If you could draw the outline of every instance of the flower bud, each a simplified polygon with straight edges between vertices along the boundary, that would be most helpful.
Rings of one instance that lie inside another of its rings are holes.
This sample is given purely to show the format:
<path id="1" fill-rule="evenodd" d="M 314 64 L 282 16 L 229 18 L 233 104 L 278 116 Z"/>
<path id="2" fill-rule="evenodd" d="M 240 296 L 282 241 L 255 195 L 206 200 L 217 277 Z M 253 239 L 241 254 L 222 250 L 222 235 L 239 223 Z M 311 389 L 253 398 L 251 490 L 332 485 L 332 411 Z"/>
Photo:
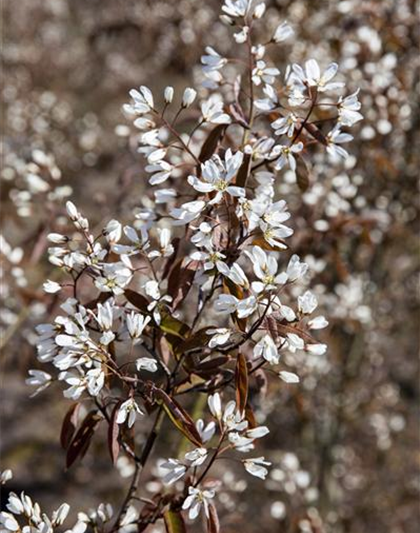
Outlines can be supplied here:
<path id="1" fill-rule="evenodd" d="M 174 94 L 174 90 L 173 87 L 169 86 L 167 86 L 164 91 L 164 99 L 166 104 L 168 104 L 172 103 Z"/>
<path id="2" fill-rule="evenodd" d="M 187 108 L 193 103 L 197 95 L 197 92 L 192 88 L 186 88 L 183 95 L 182 102 L 182 107 Z"/>
<path id="3" fill-rule="evenodd" d="M 266 4 L 264 3 L 259 3 L 255 8 L 253 14 L 253 18 L 256 19 L 261 19 L 264 14 L 266 10 Z"/>
<path id="4" fill-rule="evenodd" d="M 66 205 L 66 209 L 69 217 L 73 220 L 77 220 L 79 217 L 79 215 L 76 207 L 71 201 L 67 201 Z"/>
<path id="5" fill-rule="evenodd" d="M 58 233 L 49 233 L 47 237 L 49 242 L 51 242 L 57 244 L 63 244 L 67 243 L 70 239 L 66 236 L 62 235 Z"/>

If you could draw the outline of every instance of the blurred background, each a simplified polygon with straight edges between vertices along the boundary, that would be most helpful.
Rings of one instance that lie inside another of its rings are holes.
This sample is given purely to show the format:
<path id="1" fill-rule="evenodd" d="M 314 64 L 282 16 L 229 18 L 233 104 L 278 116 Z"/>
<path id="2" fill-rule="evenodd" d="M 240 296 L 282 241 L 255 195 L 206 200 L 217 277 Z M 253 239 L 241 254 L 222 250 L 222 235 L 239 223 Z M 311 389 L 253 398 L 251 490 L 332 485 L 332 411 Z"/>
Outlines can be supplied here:
<path id="1" fill-rule="evenodd" d="M 222 531 L 266 532 L 413 533 L 419 530 L 420 453 L 418 348 L 419 332 L 419 222 L 418 218 L 419 118 L 415 108 L 419 82 L 418 24 L 414 1 L 404 0 L 266 0 L 268 32 L 286 18 L 295 29 L 295 39 L 277 50 L 274 63 L 284 72 L 286 64 L 314 58 L 323 64 L 336 61 L 351 93 L 359 87 L 364 121 L 355 126 L 350 158 L 341 166 L 324 166 L 322 157 L 315 160 L 307 191 L 300 190 L 293 175 L 287 173 L 279 178 L 278 190 L 288 201 L 297 231 L 291 246 L 312 265 L 311 283 L 331 324 L 322 340 L 329 344 L 328 358 L 298 361 L 303 382 L 296 388 L 271 383 L 264 397 L 260 393 L 260 419 L 273 429 L 260 452 L 274 464 L 263 489 L 258 480 L 221 470 L 229 489 L 219 495 Z M 9 489 L 28 492 L 49 511 L 65 500 L 75 509 L 85 510 L 101 501 L 120 501 L 128 472 L 123 463 L 111 468 L 104 439 L 98 438 L 84 460 L 66 473 L 58 436 L 60 424 L 68 404 L 55 389 L 31 399 L 24 381 L 28 368 L 36 368 L 34 325 L 48 320 L 57 310 L 55 299 L 42 293 L 42 283 L 54 270 L 46 259 L 46 236 L 62 220 L 64 200 L 70 197 L 88 218 L 98 225 L 112 218 L 127 220 L 145 192 L 144 162 L 136 152 L 136 133 L 120 111 L 130 89 L 143 83 L 160 93 L 167 83 L 180 90 L 194 82 L 204 46 L 213 44 L 222 55 L 231 47 L 230 29 L 219 22 L 220 0 L 23 0 L 3 3 L 3 134 L 1 181 L 1 263 L 3 304 L 0 316 L 2 369 L 1 454 L 2 466 L 15 470 Z"/>

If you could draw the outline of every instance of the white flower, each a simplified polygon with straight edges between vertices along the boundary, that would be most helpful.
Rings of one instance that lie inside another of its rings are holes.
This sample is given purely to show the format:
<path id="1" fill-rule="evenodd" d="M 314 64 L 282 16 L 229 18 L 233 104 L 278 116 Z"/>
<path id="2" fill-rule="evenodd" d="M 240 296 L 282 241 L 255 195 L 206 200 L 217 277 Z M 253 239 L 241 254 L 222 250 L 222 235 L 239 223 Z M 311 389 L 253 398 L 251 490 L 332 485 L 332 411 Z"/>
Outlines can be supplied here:
<path id="1" fill-rule="evenodd" d="M 244 17 L 248 12 L 251 6 L 252 0 L 226 0 L 222 7 L 222 11 L 226 13 L 228 16 L 235 17 Z"/>
<path id="2" fill-rule="evenodd" d="M 246 299 L 240 300 L 234 296 L 229 294 L 220 294 L 214 304 L 215 309 L 220 313 L 231 314 L 237 312 L 238 318 L 244 318 L 251 315 L 257 308 L 257 302 L 256 297 L 252 295 Z"/>
<path id="3" fill-rule="evenodd" d="M 277 27 L 274 34 L 272 39 L 275 43 L 279 43 L 283 42 L 291 37 L 294 33 L 294 32 L 290 25 L 285 21 L 278 25 Z"/>
<path id="4" fill-rule="evenodd" d="M 270 225 L 260 221 L 260 227 L 263 233 L 264 238 L 271 246 L 276 247 L 282 249 L 286 249 L 287 247 L 282 241 L 283 239 L 288 237 L 293 234 L 293 230 L 287 226 L 281 225 L 274 227 Z"/>
<path id="5" fill-rule="evenodd" d="M 298 308 L 301 313 L 309 315 L 315 310 L 318 304 L 317 300 L 314 294 L 307 290 L 304 294 L 298 297 Z"/>
<path id="6" fill-rule="evenodd" d="M 12 470 L 8 469 L 5 470 L 0 472 L 0 484 L 5 484 L 5 483 L 13 478 L 13 474 Z"/>
<path id="7" fill-rule="evenodd" d="M 70 239 L 66 236 L 56 233 L 49 233 L 47 237 L 48 241 L 55 244 L 66 244 Z"/>
<path id="8" fill-rule="evenodd" d="M 171 231 L 166 228 L 158 228 L 159 242 L 159 250 L 155 250 L 148 253 L 148 258 L 165 257 L 169 257 L 174 252 L 174 248 L 170 241 L 171 241 Z"/>
<path id="9" fill-rule="evenodd" d="M 221 420 L 222 415 L 222 411 L 221 400 L 219 393 L 216 392 L 214 395 L 209 395 L 207 400 L 210 411 L 215 418 L 219 420 Z"/>
<path id="10" fill-rule="evenodd" d="M 187 467 L 177 460 L 169 458 L 168 460 L 160 464 L 159 467 L 169 471 L 163 478 L 163 482 L 168 485 L 172 484 L 178 480 L 183 477 L 187 469 Z"/>
<path id="11" fill-rule="evenodd" d="M 220 69 L 226 64 L 227 60 L 221 56 L 211 47 L 207 46 L 205 49 L 206 54 L 201 57 L 201 62 L 203 65 L 203 70 L 208 71 L 214 71 Z"/>
<path id="12" fill-rule="evenodd" d="M 187 108 L 191 106 L 195 99 L 197 95 L 197 92 L 192 88 L 186 88 L 183 94 L 182 103 L 182 107 Z"/>
<path id="13" fill-rule="evenodd" d="M 105 263 L 103 266 L 103 275 L 96 278 L 94 282 L 96 287 L 102 292 L 112 292 L 116 295 L 124 294 L 124 289 L 132 279 L 132 271 L 121 262 L 117 263 Z"/>
<path id="14" fill-rule="evenodd" d="M 250 28 L 248 26 L 244 26 L 239 32 L 233 34 L 234 39 L 238 44 L 242 44 L 245 43 L 248 37 L 249 31 Z"/>
<path id="15" fill-rule="evenodd" d="M 164 99 L 166 104 L 170 104 L 172 102 L 174 94 L 174 90 L 173 87 L 169 86 L 167 86 L 164 91 Z"/>
<path id="16" fill-rule="evenodd" d="M 59 375 L 59 379 L 64 381 L 70 385 L 71 387 L 63 392 L 64 397 L 75 400 L 79 399 L 83 392 L 87 390 L 91 396 L 97 396 L 103 387 L 105 382 L 105 375 L 101 368 L 95 368 L 88 371 L 86 375 L 80 374 L 78 375 L 72 372 L 64 372 Z"/>
<path id="17" fill-rule="evenodd" d="M 295 155 L 303 150 L 303 143 L 299 142 L 290 146 L 286 146 L 280 145 L 275 146 L 272 152 L 272 157 L 279 155 L 279 157 L 276 162 L 275 165 L 276 170 L 280 170 L 288 164 L 292 171 L 296 171 L 296 164 Z"/>
<path id="18" fill-rule="evenodd" d="M 125 236 L 131 241 L 132 245 L 113 244 L 112 249 L 115 253 L 119 254 L 128 255 L 133 255 L 142 251 L 148 247 L 148 236 L 147 231 L 143 226 L 140 230 L 141 234 L 140 238 L 137 232 L 133 227 L 129 226 L 125 226 L 123 229 Z"/>
<path id="19" fill-rule="evenodd" d="M 277 107 L 279 102 L 278 103 L 278 98 L 277 93 L 274 88 L 270 85 L 264 85 L 263 92 L 266 96 L 266 98 L 256 100 L 255 103 L 256 108 L 262 111 L 269 111 Z"/>
<path id="20" fill-rule="evenodd" d="M 153 109 L 154 105 L 153 96 L 150 90 L 145 86 L 141 86 L 138 91 L 135 89 L 131 89 L 129 93 L 133 101 L 132 104 L 126 104 L 122 107 L 126 113 L 130 115 L 141 115 L 145 114 L 149 112 Z"/>
<path id="21" fill-rule="evenodd" d="M 341 125 L 337 124 L 330 133 L 329 132 L 326 138 L 328 144 L 327 148 L 327 152 L 331 155 L 334 160 L 340 157 L 347 158 L 349 154 L 340 144 L 346 143 L 353 140 L 353 136 L 346 133 L 342 133 L 340 129 Z"/>
<path id="22" fill-rule="evenodd" d="M 229 148 L 226 152 L 224 162 L 216 155 L 201 165 L 202 175 L 202 181 L 195 176 L 188 176 L 188 182 L 198 191 L 204 193 L 216 192 L 215 196 L 208 204 L 215 204 L 220 202 L 225 192 L 236 197 L 245 196 L 245 188 L 230 185 L 230 183 L 238 172 L 243 160 L 243 153 L 239 151 L 233 154 Z"/>
<path id="23" fill-rule="evenodd" d="M 247 289 L 249 288 L 249 281 L 245 273 L 238 263 L 234 263 L 230 268 L 224 263 L 221 269 L 219 264 L 219 270 L 223 275 L 227 277 L 237 285 L 243 287 Z"/>
<path id="24" fill-rule="evenodd" d="M 122 226 L 120 222 L 116 220 L 110 220 L 104 229 L 104 233 L 109 243 L 112 244 L 116 243 L 121 239 L 122 231 Z"/>
<path id="25" fill-rule="evenodd" d="M 271 123 L 271 127 L 275 130 L 275 135 L 279 136 L 286 133 L 289 138 L 293 137 L 293 135 L 295 130 L 295 126 L 299 120 L 298 116 L 291 112 L 286 116 L 278 119 Z"/>
<path id="26" fill-rule="evenodd" d="M 288 333 L 287 336 L 286 341 L 287 339 L 287 345 L 290 351 L 293 353 L 297 350 L 301 350 L 304 349 L 304 340 L 296 334 L 292 333 Z"/>
<path id="27" fill-rule="evenodd" d="M 259 293 L 263 292 L 265 290 L 271 290 L 275 289 L 277 284 L 284 284 L 287 280 L 287 275 L 284 273 L 277 275 L 278 265 L 276 260 L 273 255 L 268 255 L 263 249 L 258 246 L 254 246 L 251 252 L 245 252 L 251 260 L 253 265 L 254 273 L 261 281 L 252 283 L 251 285 L 254 292 Z"/>
<path id="28" fill-rule="evenodd" d="M 6 506 L 9 511 L 16 515 L 23 514 L 24 512 L 24 507 L 22 502 L 20 498 L 13 492 L 12 491 L 9 495 L 8 502 Z"/>
<path id="29" fill-rule="evenodd" d="M 48 281 L 43 284 L 43 290 L 48 293 L 53 294 L 59 292 L 61 289 L 61 285 L 55 281 L 47 280 Z"/>
<path id="30" fill-rule="evenodd" d="M 210 421 L 205 427 L 204 422 L 201 418 L 196 421 L 196 427 L 199 434 L 201 438 L 203 443 L 205 443 L 209 441 L 214 436 L 216 429 L 216 425 L 214 421 Z"/>
<path id="31" fill-rule="evenodd" d="M 156 360 L 151 358 L 143 357 L 136 360 L 136 367 L 138 371 L 145 370 L 151 372 L 156 372 L 158 369 L 158 365 Z"/>
<path id="32" fill-rule="evenodd" d="M 11 513 L 5 512 L 1 512 L 0 515 L 0 523 L 4 527 L 4 531 L 10 531 L 12 532 L 21 530 L 19 524 Z"/>
<path id="33" fill-rule="evenodd" d="M 52 380 L 52 376 L 46 372 L 37 370 L 30 369 L 28 373 L 30 377 L 25 380 L 26 385 L 35 386 L 39 388 L 33 393 L 32 397 L 40 392 L 49 386 Z"/>
<path id="34" fill-rule="evenodd" d="M 192 451 L 185 454 L 185 458 L 190 464 L 191 462 L 190 467 L 194 467 L 199 466 L 204 463 L 207 457 L 208 453 L 207 449 L 205 448 L 200 447 L 193 450 Z"/>
<path id="35" fill-rule="evenodd" d="M 80 216 L 78 211 L 76 207 L 73 202 L 69 201 L 67 201 L 66 204 L 66 208 L 68 215 L 71 220 L 77 220 L 79 217 Z"/>
<path id="36" fill-rule="evenodd" d="M 316 329 L 314 330 L 322 329 L 328 326 L 328 322 L 324 316 L 319 316 L 314 318 L 308 322 L 308 327 L 311 329 Z"/>
<path id="37" fill-rule="evenodd" d="M 207 250 L 206 252 L 202 251 L 198 251 L 194 252 L 190 255 L 191 259 L 198 261 L 204 261 L 204 270 L 212 270 L 215 266 L 222 273 L 228 268 L 223 261 L 226 257 L 226 256 L 219 252 L 213 250 L 211 246 L 210 247 L 206 246 Z"/>
<path id="38" fill-rule="evenodd" d="M 204 121 L 216 124 L 228 124 L 232 121 L 229 115 L 223 112 L 223 102 L 217 94 L 213 94 L 208 100 L 204 101 L 201 105 L 201 110 Z"/>
<path id="39" fill-rule="evenodd" d="M 224 345 L 229 339 L 231 335 L 231 330 L 227 328 L 219 328 L 215 329 L 211 329 L 207 330 L 207 333 L 212 336 L 208 344 L 209 348 L 213 348 L 217 346 Z"/>
<path id="40" fill-rule="evenodd" d="M 263 2 L 255 6 L 253 14 L 253 18 L 258 19 L 262 18 L 266 10 L 266 4 Z"/>
<path id="41" fill-rule="evenodd" d="M 129 398 L 129 399 L 122 403 L 119 408 L 116 420 L 117 424 L 124 424 L 128 417 L 128 427 L 131 428 L 134 424 L 138 413 L 139 414 L 144 414 L 139 407 L 133 398 Z"/>
<path id="42" fill-rule="evenodd" d="M 275 76 L 279 76 L 280 72 L 277 68 L 273 67 L 268 67 L 264 60 L 258 60 L 255 67 L 252 72 L 252 80 L 254 84 L 258 86 L 263 82 L 269 85 L 273 84 L 275 80 Z"/>
<path id="43" fill-rule="evenodd" d="M 298 375 L 294 373 L 286 371 L 280 371 L 279 373 L 279 377 L 285 382 L 289 384 L 296 383 L 298 383 L 300 380 Z"/>
<path id="44" fill-rule="evenodd" d="M 65 520 L 66 519 L 70 509 L 70 507 L 67 503 L 63 503 L 57 510 L 53 512 L 52 517 L 52 521 L 53 525 L 62 525 Z"/>
<path id="45" fill-rule="evenodd" d="M 160 311 L 160 304 L 164 302 L 171 302 L 173 298 L 168 295 L 163 295 L 162 297 L 160 290 L 158 282 L 155 280 L 150 280 L 143 285 L 147 295 L 151 297 L 153 301 L 148 304 L 147 310 L 152 312 L 155 322 L 159 325 L 161 320 Z"/>
<path id="46" fill-rule="evenodd" d="M 258 302 L 255 296 L 252 295 L 242 300 L 239 300 L 237 307 L 237 314 L 238 318 L 246 318 L 252 314 L 256 311 L 258 306 Z"/>
<path id="47" fill-rule="evenodd" d="M 174 199 L 177 195 L 177 193 L 175 189 L 160 189 L 156 191 L 154 191 L 155 200 L 156 204 L 168 203 L 169 201 Z"/>
<path id="48" fill-rule="evenodd" d="M 188 224 L 193 220 L 199 217 L 206 205 L 205 201 L 197 200 L 198 201 L 193 201 L 183 204 L 178 208 L 172 208 L 169 215 L 178 220 L 178 224 Z"/>
<path id="49" fill-rule="evenodd" d="M 174 168 L 173 165 L 164 160 L 155 161 L 155 162 L 145 167 L 146 172 L 153 174 L 149 180 L 149 183 L 154 186 L 161 184 L 168 180 L 171 176 Z"/>
<path id="50" fill-rule="evenodd" d="M 257 358 L 262 357 L 266 360 L 271 364 L 276 364 L 279 362 L 280 356 L 277 348 L 273 340 L 270 335 L 266 334 L 254 347 L 253 352 L 254 357 Z"/>
<path id="51" fill-rule="evenodd" d="M 127 315 L 126 319 L 126 323 L 129 334 L 132 339 L 139 339 L 142 334 L 144 329 L 151 319 L 149 316 L 144 316 L 136 312 L 132 311 L 131 313 Z"/>
<path id="52" fill-rule="evenodd" d="M 271 463 L 267 461 L 266 462 L 264 457 L 260 457 L 256 458 L 250 458 L 242 461 L 247 472 L 254 476 L 264 480 L 268 474 L 268 470 L 264 467 L 269 465 L 270 467 Z"/>
<path id="53" fill-rule="evenodd" d="M 264 426 L 260 426 L 253 428 L 246 431 L 246 436 L 249 438 L 254 439 L 261 438 L 265 436 L 269 433 L 269 431 L 268 427 Z"/>
<path id="54" fill-rule="evenodd" d="M 344 87 L 344 83 L 340 82 L 329 82 L 336 74 L 338 70 L 338 65 L 335 63 L 331 63 L 322 75 L 319 66 L 316 60 L 310 59 L 305 64 L 305 73 L 299 65 L 293 65 L 293 71 L 302 82 L 306 82 L 310 86 L 316 86 L 319 93 L 320 92 L 324 92 L 329 90 L 333 90 Z"/>
<path id="55" fill-rule="evenodd" d="M 215 494 L 215 490 L 201 490 L 197 488 L 190 486 L 189 489 L 189 496 L 185 500 L 181 509 L 185 510 L 189 509 L 189 517 L 192 521 L 198 516 L 200 512 L 202 507 L 204 507 L 204 511 L 207 518 L 209 517 L 208 504 L 208 500 L 213 498 Z"/>
<path id="56" fill-rule="evenodd" d="M 327 349 L 327 345 L 325 344 L 307 344 L 306 348 L 308 352 L 314 355 L 323 355 L 325 354 Z"/>
<path id="57" fill-rule="evenodd" d="M 293 282 L 300 278 L 304 276 L 308 269 L 308 264 L 306 263 L 300 262 L 300 259 L 298 255 L 294 254 L 290 259 L 286 270 L 288 277 L 289 281 Z"/>
<path id="58" fill-rule="evenodd" d="M 354 93 L 344 98 L 341 95 L 338 101 L 339 122 L 344 126 L 352 126 L 356 123 L 363 119 L 363 115 L 359 111 L 361 108 L 361 104 L 358 100 L 359 88 Z"/>
<path id="59" fill-rule="evenodd" d="M 236 402 L 232 400 L 227 403 L 223 412 L 222 419 L 224 427 L 229 431 L 234 431 L 236 432 L 243 431 L 248 427 L 248 422 L 244 418 L 244 413 L 239 412 L 237 408 Z"/>

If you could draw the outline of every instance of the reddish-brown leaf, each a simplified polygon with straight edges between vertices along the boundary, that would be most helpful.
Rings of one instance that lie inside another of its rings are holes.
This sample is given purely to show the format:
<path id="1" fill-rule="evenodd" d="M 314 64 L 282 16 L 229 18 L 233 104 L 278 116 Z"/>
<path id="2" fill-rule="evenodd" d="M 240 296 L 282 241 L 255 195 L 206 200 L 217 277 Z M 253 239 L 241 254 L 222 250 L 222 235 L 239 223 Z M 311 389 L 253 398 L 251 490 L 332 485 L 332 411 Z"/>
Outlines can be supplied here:
<path id="1" fill-rule="evenodd" d="M 196 348 L 205 346 L 208 344 L 209 336 L 210 336 L 207 332 L 207 330 L 211 329 L 211 326 L 208 326 L 199 330 L 198 330 L 193 334 L 181 343 L 176 347 L 176 355 L 179 355 L 188 351 Z"/>
<path id="2" fill-rule="evenodd" d="M 186 533 L 186 528 L 184 520 L 182 515 L 180 511 L 175 511 L 171 509 L 167 509 L 163 514 L 165 527 L 167 533 Z"/>
<path id="3" fill-rule="evenodd" d="M 209 502 L 208 509 L 209 515 L 207 521 L 207 533 L 220 533 L 221 529 L 220 528 L 220 524 L 216 507 L 215 506 L 212 502 Z"/>
<path id="4" fill-rule="evenodd" d="M 117 460 L 119 453 L 120 449 L 119 438 L 120 426 L 117 422 L 117 417 L 121 402 L 119 401 L 115 406 L 112 412 L 109 423 L 108 428 L 108 447 L 113 464 L 115 464 Z"/>
<path id="5" fill-rule="evenodd" d="M 313 337 L 306 331 L 296 326 L 291 326 L 284 324 L 277 323 L 277 328 L 279 335 L 283 337 L 286 337 L 288 333 L 293 333 L 301 337 L 305 342 L 310 344 L 313 343 L 317 343 L 316 339 Z"/>
<path id="6" fill-rule="evenodd" d="M 249 129 L 249 125 L 243 113 L 243 112 L 242 108 L 236 103 L 234 103 L 229 106 L 229 111 L 230 113 L 237 122 L 246 129 Z"/>
<path id="7" fill-rule="evenodd" d="M 67 450 L 66 463 L 68 469 L 79 457 L 82 458 L 86 452 L 90 444 L 92 437 L 99 422 L 102 418 L 95 409 L 87 414 L 80 427 L 76 433 Z"/>
<path id="8" fill-rule="evenodd" d="M 312 137 L 325 146 L 328 146 L 328 142 L 326 137 L 316 125 L 312 123 L 304 123 L 303 127 L 309 132 Z"/>
<path id="9" fill-rule="evenodd" d="M 206 140 L 203 144 L 198 158 L 200 162 L 204 162 L 211 158 L 211 157 L 215 152 L 217 148 L 219 142 L 222 138 L 228 125 L 224 124 L 219 124 L 210 132 Z"/>
<path id="10" fill-rule="evenodd" d="M 251 163 L 251 155 L 249 154 L 245 154 L 243 161 L 236 177 L 235 183 L 237 186 L 244 187 L 246 184 L 247 179 L 250 171 Z"/>
<path id="11" fill-rule="evenodd" d="M 170 273 L 168 280 L 168 294 L 173 298 L 172 309 L 176 309 L 180 302 L 184 300 L 192 286 L 195 274 L 197 270 L 199 263 L 198 261 L 191 261 L 186 266 L 182 267 L 182 259 L 175 264 Z"/>
<path id="12" fill-rule="evenodd" d="M 296 175 L 297 183 L 299 188 L 302 192 L 306 192 L 308 190 L 310 182 L 309 177 L 309 171 L 307 165 L 302 157 L 297 157 Z"/>
<path id="13" fill-rule="evenodd" d="M 235 371 L 236 398 L 237 405 L 240 412 L 244 412 L 247 403 L 248 393 L 248 370 L 246 357 L 243 353 L 239 353 L 237 359 Z"/>
<path id="14" fill-rule="evenodd" d="M 251 429 L 257 427 L 257 422 L 252 408 L 248 402 L 245 409 L 245 418 L 248 422 L 248 427 Z"/>
<path id="15" fill-rule="evenodd" d="M 147 306 L 149 305 L 149 301 L 142 295 L 132 290 L 128 289 L 124 290 L 124 294 L 128 301 L 138 309 L 144 312 L 147 312 Z"/>
<path id="16" fill-rule="evenodd" d="M 63 449 L 67 449 L 76 430 L 77 426 L 78 417 L 81 405 L 78 401 L 70 407 L 65 416 L 63 420 L 60 436 L 60 442 Z"/>
<path id="17" fill-rule="evenodd" d="M 190 441 L 197 446 L 202 446 L 202 441 L 193 420 L 180 404 L 161 389 L 155 389 L 155 396 L 163 402 L 163 406 L 168 416 L 173 423 L 184 435 Z"/>
<path id="18" fill-rule="evenodd" d="M 180 239 L 179 237 L 175 237 L 172 241 L 171 243 L 174 249 L 174 252 L 167 258 L 164 269 L 163 270 L 162 276 L 162 280 L 167 278 L 168 275 L 176 259 L 178 252 L 180 243 Z"/>

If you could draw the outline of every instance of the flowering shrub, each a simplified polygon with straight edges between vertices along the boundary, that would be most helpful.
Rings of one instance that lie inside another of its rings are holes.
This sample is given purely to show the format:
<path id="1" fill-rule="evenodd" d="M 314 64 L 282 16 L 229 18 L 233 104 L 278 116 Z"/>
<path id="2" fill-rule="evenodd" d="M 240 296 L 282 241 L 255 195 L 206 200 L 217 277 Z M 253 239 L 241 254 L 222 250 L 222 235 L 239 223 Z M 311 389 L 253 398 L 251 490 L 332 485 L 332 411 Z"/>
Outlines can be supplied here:
<path id="1" fill-rule="evenodd" d="M 222 8 L 222 21 L 233 29 L 235 57 L 225 57 L 209 46 L 202 57 L 202 89 L 186 88 L 181 96 L 168 86 L 158 98 L 146 85 L 130 91 L 131 100 L 123 110 L 140 132 L 138 152 L 147 160 L 150 190 L 128 224 L 112 219 L 101 229 L 92 229 L 89 221 L 70 200 L 66 205 L 72 228 L 66 233 L 49 233 L 49 261 L 58 268 L 44 286 L 45 292 L 62 296 L 61 312 L 52 323 L 38 325 L 38 360 L 47 368 L 30 370 L 27 382 L 35 387 L 35 395 L 51 385 L 63 386 L 63 395 L 72 402 L 62 424 L 61 437 L 68 468 L 85 456 L 99 426 L 107 425 L 110 460 L 114 464 L 123 456 L 133 465 L 132 479 L 122 503 L 115 510 L 104 504 L 88 515 L 80 513 L 72 532 L 81 533 L 90 525 L 96 530 L 141 531 L 162 519 L 168 532 L 185 531 L 186 517 L 193 522 L 202 513 L 208 532 L 220 531 L 216 501 L 222 483 L 211 475 L 215 462 L 225 458 L 241 462 L 246 473 L 265 480 L 271 463 L 258 453 L 258 441 L 269 433 L 269 428 L 259 422 L 253 407 L 263 380 L 273 374 L 288 386 L 299 386 L 299 369 L 288 364 L 287 353 L 322 358 L 328 349 L 316 332 L 328 326 L 327 319 L 316 313 L 317 299 L 304 282 L 309 266 L 290 250 L 288 242 L 295 230 L 285 199 L 276 197 L 275 180 L 286 169 L 295 173 L 299 187 L 305 192 L 313 154 L 325 151 L 331 164 L 349 155 L 343 146 L 353 138 L 344 130 L 362 119 L 357 93 L 343 93 L 344 82 L 335 80 L 339 68 L 334 62 L 322 70 L 316 61 L 309 58 L 303 67 L 294 63 L 281 71 L 269 60 L 270 47 L 280 46 L 293 36 L 293 29 L 285 21 L 269 36 L 259 33 L 259 22 L 265 11 L 265 4 L 244 0 L 226 0 Z M 65 503 L 49 518 L 28 496 L 11 493 L 1 520 L 6 531 L 51 531 L 62 524 L 69 510 Z M 173 433 L 182 439 L 176 456 L 158 462 L 152 453 L 166 417 L 171 421 Z M 153 477 L 156 488 L 153 498 L 142 498 L 141 489 L 146 474 Z M 302 487 L 302 474 L 293 456 L 288 456 L 292 480 Z M 34 174 L 29 181 L 38 193 L 44 182 Z M 153 419 L 145 436 L 137 430 L 147 418 Z"/>

